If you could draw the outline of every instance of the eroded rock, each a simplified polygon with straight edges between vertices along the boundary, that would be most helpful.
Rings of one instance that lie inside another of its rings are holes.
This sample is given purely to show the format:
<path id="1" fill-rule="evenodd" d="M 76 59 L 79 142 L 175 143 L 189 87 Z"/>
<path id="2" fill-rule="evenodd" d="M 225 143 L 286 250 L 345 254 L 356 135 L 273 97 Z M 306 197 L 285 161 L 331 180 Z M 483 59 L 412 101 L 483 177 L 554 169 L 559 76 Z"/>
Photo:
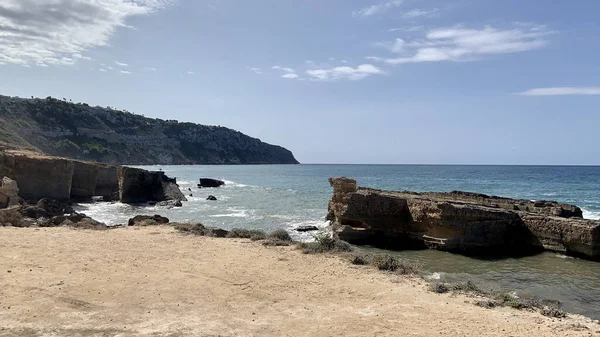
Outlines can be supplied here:
<path id="1" fill-rule="evenodd" d="M 200 182 L 198 185 L 198 187 L 205 188 L 217 188 L 221 186 L 225 185 L 225 182 L 217 179 L 207 178 L 200 178 Z"/>
<path id="2" fill-rule="evenodd" d="M 517 200 L 465 192 L 437 193 L 393 192 L 357 187 L 354 179 L 342 178 L 331 178 L 330 183 L 334 190 L 329 206 L 328 218 L 332 223 L 335 234 L 341 239 L 356 244 L 367 244 L 397 249 L 430 248 L 454 251 L 470 254 L 525 254 L 544 249 L 600 260 L 600 221 L 584 220 L 578 207 L 550 201 L 537 201 Z"/>
<path id="3" fill-rule="evenodd" d="M 138 215 L 128 220 L 128 226 L 154 226 L 162 224 L 166 224 L 169 223 L 169 219 L 165 217 L 163 217 L 159 215 L 150 216 L 144 215 Z"/>

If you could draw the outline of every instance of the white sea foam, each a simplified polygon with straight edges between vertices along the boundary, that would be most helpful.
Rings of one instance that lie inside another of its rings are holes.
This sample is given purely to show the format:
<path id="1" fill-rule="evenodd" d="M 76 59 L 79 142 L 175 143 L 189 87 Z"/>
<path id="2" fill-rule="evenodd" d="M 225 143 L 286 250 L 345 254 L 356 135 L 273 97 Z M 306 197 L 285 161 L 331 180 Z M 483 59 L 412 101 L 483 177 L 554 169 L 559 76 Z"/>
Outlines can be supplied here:
<path id="1" fill-rule="evenodd" d="M 600 211 L 590 211 L 582 208 L 582 211 L 584 219 L 588 219 L 599 220 L 600 218 Z"/>
<path id="2" fill-rule="evenodd" d="M 435 272 L 431 274 L 424 277 L 428 280 L 440 280 L 442 275 L 438 272 Z"/>

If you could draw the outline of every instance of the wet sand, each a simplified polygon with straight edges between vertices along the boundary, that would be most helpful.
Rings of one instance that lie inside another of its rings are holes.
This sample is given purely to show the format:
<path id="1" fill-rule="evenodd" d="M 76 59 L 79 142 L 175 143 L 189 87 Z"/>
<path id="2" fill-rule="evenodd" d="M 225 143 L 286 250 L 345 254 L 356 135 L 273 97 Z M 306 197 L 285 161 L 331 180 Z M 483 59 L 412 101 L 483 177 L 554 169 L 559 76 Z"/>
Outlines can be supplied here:
<path id="1" fill-rule="evenodd" d="M 473 299 L 461 296 L 439 295 L 428 292 L 424 281 L 380 272 L 368 267 L 351 265 L 339 257 L 303 255 L 292 247 L 265 247 L 249 240 L 184 236 L 165 226 L 94 231 L 59 228 L 27 229 L 0 227 L 0 336 L 301 336 L 600 336 L 600 325 L 580 316 L 571 315 L 565 319 L 551 319 L 532 312 L 519 311 L 508 308 L 486 309 L 472 305 Z"/>

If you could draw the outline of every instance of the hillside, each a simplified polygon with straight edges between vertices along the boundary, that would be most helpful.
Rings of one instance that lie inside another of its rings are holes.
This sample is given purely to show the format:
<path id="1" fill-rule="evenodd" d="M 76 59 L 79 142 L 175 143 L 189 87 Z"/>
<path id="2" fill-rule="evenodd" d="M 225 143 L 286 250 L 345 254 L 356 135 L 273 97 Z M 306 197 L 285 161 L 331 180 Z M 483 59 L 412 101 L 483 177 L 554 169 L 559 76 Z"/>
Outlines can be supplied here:
<path id="1" fill-rule="evenodd" d="M 0 147 L 21 148 L 33 149 L 52 155 L 118 164 L 135 164 L 139 165 L 154 164 L 294 164 L 298 163 L 290 151 L 282 147 L 265 143 L 234 130 L 223 127 L 183 123 L 173 120 L 154 119 L 110 108 L 94 107 L 84 103 L 73 103 L 49 97 L 42 99 L 36 98 L 28 99 L 0 96 Z"/>

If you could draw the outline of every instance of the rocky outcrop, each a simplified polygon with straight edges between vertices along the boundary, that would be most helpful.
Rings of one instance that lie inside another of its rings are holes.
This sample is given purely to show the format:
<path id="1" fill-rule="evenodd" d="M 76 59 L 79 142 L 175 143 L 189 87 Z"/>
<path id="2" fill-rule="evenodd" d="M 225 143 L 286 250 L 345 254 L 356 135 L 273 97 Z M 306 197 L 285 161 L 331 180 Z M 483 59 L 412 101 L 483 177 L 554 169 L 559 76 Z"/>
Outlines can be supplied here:
<path id="1" fill-rule="evenodd" d="M 167 218 L 159 215 L 150 216 L 144 215 L 138 215 L 128 220 L 128 226 L 154 226 L 162 224 L 167 224 L 171 221 Z"/>
<path id="2" fill-rule="evenodd" d="M 149 201 L 160 201 L 171 200 L 188 201 L 174 182 L 165 176 L 164 172 L 160 171 L 156 171 L 152 172 L 141 169 L 128 167 L 119 167 L 117 171 L 118 172 L 119 192 L 120 201 L 124 203 L 143 203 Z"/>
<path id="3" fill-rule="evenodd" d="M 265 143 L 258 139 L 224 127 L 204 125 L 152 118 L 110 108 L 94 107 L 84 103 L 72 103 L 50 97 L 43 99 L 26 99 L 0 95 L 0 147 L 4 145 L 22 149 L 36 149 L 47 154 L 87 161 L 134 165 L 173 164 L 294 164 L 298 163 L 290 151 L 282 147 Z"/>
<path id="4" fill-rule="evenodd" d="M 61 158 L 44 156 L 37 154 L 25 154 L 0 152 L 0 176 L 6 176 L 18 182 L 19 186 L 19 196 L 24 199 L 29 200 L 37 200 L 44 197 L 60 200 L 69 200 L 71 195 L 72 178 L 74 173 L 74 164 L 72 160 Z"/>
<path id="5" fill-rule="evenodd" d="M 330 183 L 334 190 L 329 206 L 328 218 L 332 223 L 335 234 L 341 239 L 357 244 L 367 244 L 396 249 L 415 249 L 428 247 L 471 254 L 525 254 L 545 249 L 600 260 L 600 221 L 581 219 L 581 210 L 575 206 L 546 201 L 534 202 L 523 200 L 517 200 L 463 192 L 438 193 L 392 192 L 358 187 L 355 180 L 346 178 L 331 178 Z"/>
<path id="6" fill-rule="evenodd" d="M 18 205 L 20 200 L 19 195 L 19 190 L 17 182 L 5 176 L 0 182 L 0 209 L 5 208 L 16 205 Z"/>
<path id="7" fill-rule="evenodd" d="M 197 186 L 200 188 L 217 188 L 221 186 L 225 185 L 225 182 L 220 180 L 209 178 L 200 178 L 200 182 Z"/>
<path id="8" fill-rule="evenodd" d="M 174 179 L 169 178 L 162 171 L 156 172 L 135 168 L 115 166 L 97 163 L 76 161 L 68 159 L 48 156 L 33 152 L 15 151 L 1 151 L 0 156 L 0 176 L 6 176 L 8 180 L 0 188 L 0 207 L 9 202 L 19 201 L 14 196 L 14 182 L 9 181 L 17 181 L 20 188 L 16 190 L 20 197 L 34 203 L 43 198 L 47 198 L 64 202 L 71 200 L 80 201 L 90 200 L 95 196 L 101 196 L 105 201 L 116 200 L 126 203 L 141 203 L 149 201 L 187 201 Z"/>

